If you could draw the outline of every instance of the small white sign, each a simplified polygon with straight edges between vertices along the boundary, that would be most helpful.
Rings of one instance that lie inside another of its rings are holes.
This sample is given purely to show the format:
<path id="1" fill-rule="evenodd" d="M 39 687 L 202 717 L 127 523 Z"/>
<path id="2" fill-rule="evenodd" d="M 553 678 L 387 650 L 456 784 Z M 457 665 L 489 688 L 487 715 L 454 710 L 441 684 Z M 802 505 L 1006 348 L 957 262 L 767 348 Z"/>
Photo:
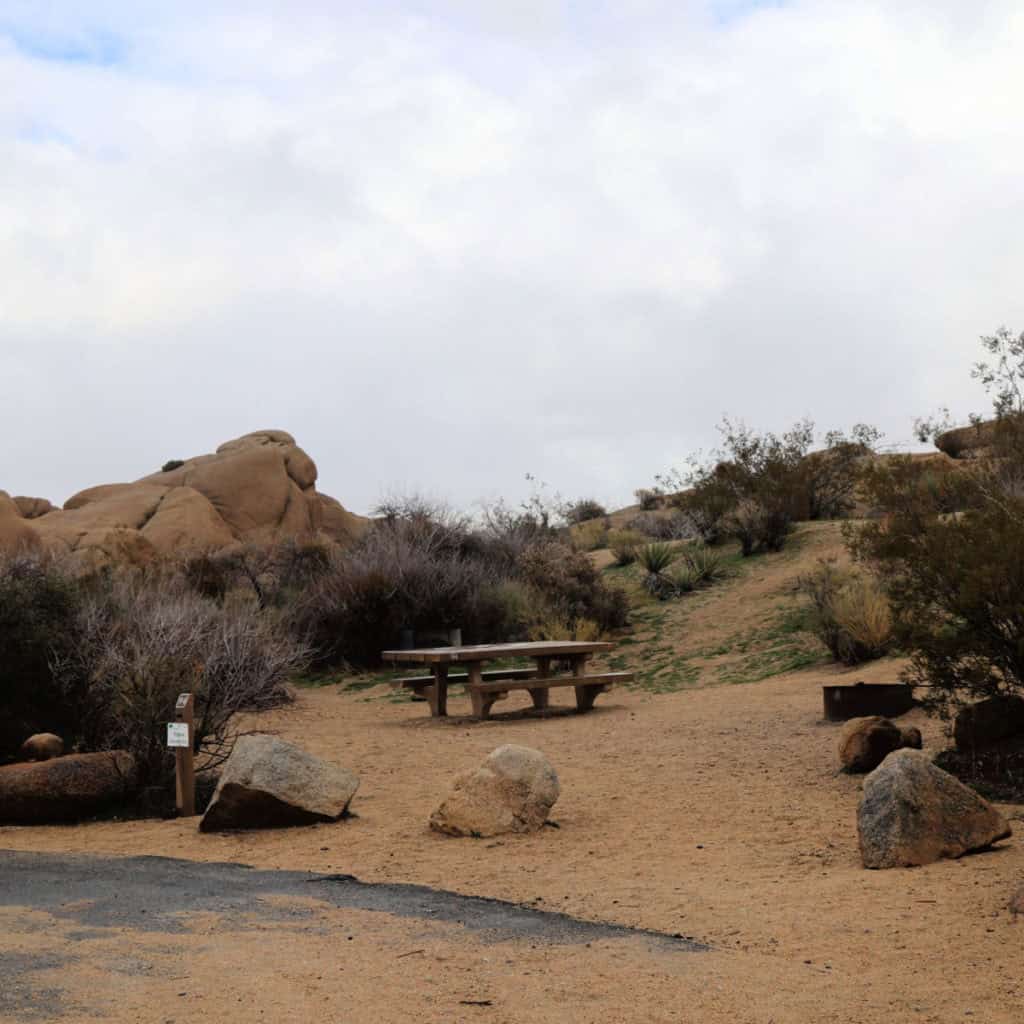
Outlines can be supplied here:
<path id="1" fill-rule="evenodd" d="M 187 723 L 174 722 L 167 724 L 167 746 L 170 748 L 188 748 L 190 744 L 189 735 L 189 728 Z"/>

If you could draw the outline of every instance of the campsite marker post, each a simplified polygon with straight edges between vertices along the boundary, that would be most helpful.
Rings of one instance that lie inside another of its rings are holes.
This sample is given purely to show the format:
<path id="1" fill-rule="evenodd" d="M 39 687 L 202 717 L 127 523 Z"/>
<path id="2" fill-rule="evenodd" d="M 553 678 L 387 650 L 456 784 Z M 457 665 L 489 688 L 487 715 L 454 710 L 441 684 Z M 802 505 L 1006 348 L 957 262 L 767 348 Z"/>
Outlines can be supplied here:
<path id="1" fill-rule="evenodd" d="M 175 706 L 175 722 L 168 724 L 168 746 L 175 750 L 176 764 L 176 805 L 180 817 L 195 816 L 195 778 L 193 744 L 194 704 L 194 695 L 190 693 L 183 693 L 178 696 Z"/>

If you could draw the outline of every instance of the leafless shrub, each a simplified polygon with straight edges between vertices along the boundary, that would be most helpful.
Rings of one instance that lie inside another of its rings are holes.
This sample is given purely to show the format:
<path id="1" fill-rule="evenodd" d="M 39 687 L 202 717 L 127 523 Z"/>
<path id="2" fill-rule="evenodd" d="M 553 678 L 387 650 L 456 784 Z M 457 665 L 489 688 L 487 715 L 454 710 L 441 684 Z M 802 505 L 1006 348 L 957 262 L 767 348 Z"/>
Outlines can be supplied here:
<path id="1" fill-rule="evenodd" d="M 145 779 L 155 784 L 168 780 L 170 765 L 164 730 L 179 692 L 195 693 L 194 751 L 205 755 L 201 766 L 211 769 L 230 754 L 239 712 L 271 709 L 292 700 L 288 681 L 307 666 L 310 652 L 284 629 L 276 616 L 243 604 L 220 605 L 192 591 L 181 578 L 169 574 L 151 575 L 116 573 L 87 592 L 78 611 L 75 648 L 54 662 L 54 674 L 62 687 L 77 692 L 86 715 L 80 726 L 85 749 L 127 749 L 136 756 Z"/>

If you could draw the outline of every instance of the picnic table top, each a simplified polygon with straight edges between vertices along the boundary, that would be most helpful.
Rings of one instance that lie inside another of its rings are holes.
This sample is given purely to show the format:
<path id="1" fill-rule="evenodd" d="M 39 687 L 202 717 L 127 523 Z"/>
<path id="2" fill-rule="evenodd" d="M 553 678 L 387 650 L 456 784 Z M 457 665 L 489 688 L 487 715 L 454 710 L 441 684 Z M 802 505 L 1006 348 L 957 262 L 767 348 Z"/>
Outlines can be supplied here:
<path id="1" fill-rule="evenodd" d="M 597 641 L 539 641 L 503 644 L 490 644 L 426 648 L 406 650 L 391 650 L 382 652 L 383 659 L 397 662 L 444 663 L 483 661 L 499 658 L 523 656 L 533 657 L 556 656 L 602 652 L 614 649 L 614 643 Z"/>

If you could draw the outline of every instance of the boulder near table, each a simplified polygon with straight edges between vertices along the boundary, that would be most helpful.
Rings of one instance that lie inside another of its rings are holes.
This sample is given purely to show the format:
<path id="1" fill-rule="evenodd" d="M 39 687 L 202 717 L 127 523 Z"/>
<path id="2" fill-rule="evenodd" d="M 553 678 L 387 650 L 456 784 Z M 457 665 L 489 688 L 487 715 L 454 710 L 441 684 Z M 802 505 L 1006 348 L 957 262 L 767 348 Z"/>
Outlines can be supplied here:
<path id="1" fill-rule="evenodd" d="M 527 690 L 535 708 L 542 709 L 549 707 L 549 692 L 554 687 L 572 686 L 575 690 L 577 710 L 581 712 L 591 710 L 597 696 L 619 682 L 633 679 L 629 672 L 586 673 L 587 662 L 595 654 L 612 650 L 614 645 L 608 642 L 560 641 L 532 642 L 384 651 L 382 656 L 386 661 L 427 665 L 432 674 L 396 680 L 392 685 L 409 689 L 428 699 L 432 717 L 447 716 L 447 689 L 450 682 L 463 682 L 471 699 L 473 716 L 479 719 L 487 718 L 493 704 L 513 690 Z M 483 669 L 488 661 L 519 657 L 533 659 L 536 667 Z M 551 674 L 554 662 L 569 662 L 570 674 Z M 450 672 L 452 665 L 465 666 L 465 672 L 454 674 Z"/>

